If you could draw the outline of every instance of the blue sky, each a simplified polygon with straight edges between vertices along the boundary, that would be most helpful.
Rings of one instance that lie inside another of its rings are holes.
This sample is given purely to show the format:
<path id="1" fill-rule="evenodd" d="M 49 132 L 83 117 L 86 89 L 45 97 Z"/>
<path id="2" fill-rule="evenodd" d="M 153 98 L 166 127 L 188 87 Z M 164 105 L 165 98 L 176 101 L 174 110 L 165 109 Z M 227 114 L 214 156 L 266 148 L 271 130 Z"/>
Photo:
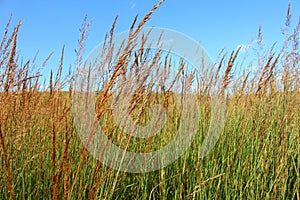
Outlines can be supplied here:
<path id="1" fill-rule="evenodd" d="M 55 69 L 58 63 L 62 46 L 66 44 L 65 53 L 65 65 L 67 69 L 71 63 L 74 67 L 75 57 L 75 50 L 79 36 L 79 29 L 85 14 L 93 21 L 85 51 L 86 55 L 97 45 L 103 41 L 105 33 L 109 30 L 116 15 L 120 16 L 119 17 L 116 29 L 116 33 L 128 30 L 135 16 L 138 14 L 140 18 L 147 13 L 157 1 L 151 0 L 118 0 L 102 1 L 80 0 L 76 1 L 64 0 L 26 0 L 0 0 L 0 32 L 3 32 L 5 25 L 11 13 L 13 16 L 13 24 L 15 25 L 19 19 L 23 21 L 18 41 L 18 47 L 22 55 L 26 60 L 34 57 L 35 53 L 39 50 L 38 64 L 41 64 L 48 54 L 54 51 L 54 55 L 44 71 L 46 76 L 50 69 Z M 249 43 L 256 38 L 258 27 L 262 26 L 264 41 L 268 47 L 275 42 L 282 42 L 283 38 L 280 30 L 284 24 L 288 2 L 291 2 L 292 6 L 293 22 L 295 24 L 300 16 L 300 0 L 294 0 L 287 1 L 283 0 L 253 0 L 249 1 L 233 0 L 224 1 L 208 0 L 204 1 L 200 0 L 167 0 L 154 14 L 146 26 L 153 26 L 172 29 L 187 35 L 201 43 L 214 60 L 222 48 L 226 47 L 226 51 L 231 51 L 241 44 L 245 44 Z"/>

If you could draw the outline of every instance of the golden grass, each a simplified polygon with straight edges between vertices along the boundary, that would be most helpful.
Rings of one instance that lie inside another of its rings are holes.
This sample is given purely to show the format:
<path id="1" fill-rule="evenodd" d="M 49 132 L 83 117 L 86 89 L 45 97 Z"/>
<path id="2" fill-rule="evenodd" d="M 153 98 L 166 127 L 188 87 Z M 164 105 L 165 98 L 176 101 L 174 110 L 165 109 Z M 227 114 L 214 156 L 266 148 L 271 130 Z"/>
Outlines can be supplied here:
<path id="1" fill-rule="evenodd" d="M 290 35 L 286 30 L 286 41 L 280 53 L 264 51 L 259 54 L 266 57 L 257 57 L 262 69 L 255 73 L 248 71 L 244 73 L 238 72 L 236 64 L 241 49 L 232 52 L 229 57 L 221 53 L 216 72 L 206 72 L 210 78 L 208 83 L 198 83 L 198 96 L 199 112 L 201 116 L 198 133 L 190 149 L 177 161 L 171 165 L 156 172 L 135 175 L 111 169 L 92 157 L 77 136 L 72 114 L 73 86 L 74 77 L 62 75 L 64 52 L 64 47 L 56 74 L 51 71 L 48 88 L 40 90 L 40 72 L 34 68 L 34 63 L 28 61 L 24 64 L 19 63 L 16 56 L 17 39 L 20 22 L 9 36 L 10 19 L 8 20 L 0 46 L 0 141 L 1 145 L 0 192 L 0 199 L 37 199 L 41 198 L 64 199 L 144 199 L 152 197 L 166 199 L 174 198 L 179 199 L 220 198 L 273 199 L 281 198 L 294 199 L 299 198 L 299 146 L 299 113 L 300 107 L 299 76 L 299 38 L 300 20 Z M 178 81 L 184 80 L 188 82 L 196 79 L 191 72 L 186 79 L 182 79 L 181 74 L 187 73 L 185 63 L 181 62 L 176 75 L 172 77 L 168 76 L 171 65 L 170 55 L 163 57 L 162 51 L 157 51 L 148 63 L 149 68 L 143 68 L 139 65 L 147 59 L 147 54 L 142 50 L 148 35 L 143 36 L 142 44 L 137 52 L 133 52 L 133 41 L 154 12 L 164 1 L 160 0 L 138 23 L 136 17 L 131 27 L 131 35 L 123 51 L 119 50 L 116 65 L 111 65 L 111 72 L 106 78 L 102 87 L 97 96 L 95 121 L 102 125 L 104 131 L 114 143 L 125 149 L 144 152 L 155 150 L 168 143 L 174 136 L 180 115 L 176 98 L 172 90 Z M 161 133 L 147 140 L 134 138 L 123 133 L 115 123 L 110 107 L 116 86 L 124 88 L 124 80 L 134 80 L 136 69 L 141 70 L 141 78 L 151 70 L 156 70 L 154 63 L 162 63 L 162 77 L 171 79 L 171 88 L 165 88 L 164 82 L 156 87 L 154 79 L 147 85 L 142 83 L 134 92 L 134 98 L 130 101 L 129 110 L 135 124 L 145 125 L 150 122 L 148 107 L 159 102 L 167 109 L 168 122 Z M 213 151 L 205 158 L 199 159 L 198 155 L 202 142 L 209 127 L 211 111 L 210 90 L 216 82 L 221 82 L 222 95 L 226 95 L 227 109 L 226 124 L 221 137 Z M 77 53 L 77 66 L 82 64 L 84 44 L 90 24 L 85 17 L 81 30 Z M 107 51 L 102 52 L 106 63 L 112 63 L 112 39 L 117 18 L 106 38 Z M 291 14 L 289 5 L 288 9 L 285 30 L 290 29 Z M 259 28 L 258 40 L 263 36 Z M 51 53 L 42 65 L 46 65 Z M 68 92 L 63 90 L 69 86 Z M 159 88 L 161 93 L 155 93 Z M 134 63 L 128 62 L 133 58 Z M 89 143 L 90 137 L 85 142 Z"/>

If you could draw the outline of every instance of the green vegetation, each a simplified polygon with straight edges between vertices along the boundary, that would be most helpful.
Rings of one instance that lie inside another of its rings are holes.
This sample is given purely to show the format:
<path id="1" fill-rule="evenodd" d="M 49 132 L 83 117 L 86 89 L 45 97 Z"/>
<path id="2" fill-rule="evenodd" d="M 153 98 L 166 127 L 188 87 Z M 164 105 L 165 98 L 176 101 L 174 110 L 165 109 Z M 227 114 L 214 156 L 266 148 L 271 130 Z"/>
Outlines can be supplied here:
<path id="1" fill-rule="evenodd" d="M 300 181 L 299 172 L 300 94 L 299 63 L 300 59 L 299 46 L 300 21 L 293 30 L 286 22 L 286 41 L 280 52 L 258 48 L 259 69 L 255 72 L 247 71 L 248 66 L 239 66 L 236 59 L 241 53 L 237 50 L 230 55 L 220 53 L 219 68 L 212 76 L 211 82 L 206 85 L 199 85 L 199 111 L 201 118 L 197 135 L 191 146 L 182 157 L 170 165 L 157 171 L 141 174 L 134 174 L 117 171 L 106 166 L 92 157 L 84 147 L 76 132 L 73 120 L 72 105 L 73 77 L 64 77 L 62 74 L 64 50 L 57 73 L 51 73 L 49 86 L 42 91 L 39 81 L 39 72 L 35 63 L 29 62 L 20 65 L 17 54 L 18 23 L 13 32 L 9 34 L 10 21 L 6 27 L 0 47 L 0 141 L 1 148 L 0 167 L 0 199 L 206 199 L 300 199 L 299 186 Z M 165 145 L 173 137 L 177 126 L 178 110 L 171 91 L 152 96 L 142 85 L 135 93 L 138 97 L 131 103 L 133 117 L 142 125 L 147 124 L 148 111 L 140 107 L 158 102 L 166 107 L 169 118 L 162 132 L 149 140 L 133 139 L 119 131 L 108 108 L 113 88 L 121 79 L 122 73 L 112 73 L 107 76 L 107 84 L 102 87 L 98 97 L 97 116 L 104 131 L 116 144 L 132 150 L 149 151 Z M 209 89 L 216 81 L 222 82 L 222 91 L 227 93 L 226 99 L 227 107 L 226 123 L 222 134 L 213 150 L 205 158 L 199 158 L 199 151 L 208 129 L 210 121 L 210 107 Z M 77 60 L 81 62 L 84 42 L 89 24 L 85 19 L 82 27 Z M 158 3 L 138 24 L 133 26 L 133 31 L 139 32 L 159 5 Z M 118 62 L 111 68 L 115 72 L 127 68 L 128 62 L 120 62 L 130 57 L 119 57 Z M 122 146 L 124 141 L 129 142 L 129 146 Z M 108 38 L 113 35 L 114 24 Z M 137 54 L 136 58 L 144 58 L 142 54 Z M 291 19 L 288 10 L 287 22 Z M 160 57 L 157 61 L 168 59 Z M 184 70 L 184 66 L 177 70 Z"/>

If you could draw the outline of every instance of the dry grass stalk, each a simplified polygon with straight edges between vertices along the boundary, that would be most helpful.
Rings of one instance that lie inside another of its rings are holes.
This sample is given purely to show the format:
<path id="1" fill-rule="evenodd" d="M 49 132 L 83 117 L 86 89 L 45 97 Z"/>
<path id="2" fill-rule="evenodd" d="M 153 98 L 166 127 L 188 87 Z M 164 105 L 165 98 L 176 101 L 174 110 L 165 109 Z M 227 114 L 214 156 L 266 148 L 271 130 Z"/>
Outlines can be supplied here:
<path id="1" fill-rule="evenodd" d="M 10 51 L 10 55 L 9 60 L 7 66 L 6 76 L 6 80 L 4 88 L 4 91 L 7 93 L 10 88 L 9 86 L 14 82 L 13 78 L 14 78 L 13 76 L 15 72 L 16 68 L 15 57 L 16 52 L 17 38 L 19 28 L 21 24 L 21 22 L 20 21 L 16 27 L 15 26 L 13 41 L 12 47 Z"/>
<path id="2" fill-rule="evenodd" d="M 232 52 L 229 59 L 225 72 L 223 77 L 222 88 L 221 94 L 225 94 L 224 93 L 228 86 L 230 82 L 233 77 L 233 74 L 231 74 L 231 71 L 234 64 L 239 53 L 241 49 L 241 47 L 240 47 L 235 51 L 237 52 L 233 51 Z"/>
<path id="3" fill-rule="evenodd" d="M 192 193 L 186 196 L 187 200 L 188 199 L 192 197 L 199 192 L 200 189 L 198 189 L 202 187 L 202 186 L 207 184 L 208 182 L 218 178 L 226 174 L 223 173 L 218 175 L 217 175 L 213 177 L 207 179 L 194 188 L 195 191 Z"/>

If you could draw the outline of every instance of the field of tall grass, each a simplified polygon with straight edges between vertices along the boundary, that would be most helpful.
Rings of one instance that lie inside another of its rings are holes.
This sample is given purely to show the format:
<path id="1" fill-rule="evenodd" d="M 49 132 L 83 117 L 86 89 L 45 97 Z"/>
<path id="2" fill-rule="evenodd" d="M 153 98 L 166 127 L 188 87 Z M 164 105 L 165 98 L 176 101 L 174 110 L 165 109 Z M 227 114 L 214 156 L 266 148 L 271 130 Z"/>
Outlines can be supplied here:
<path id="1" fill-rule="evenodd" d="M 291 15 L 289 6 L 285 26 L 282 31 L 286 39 L 278 52 L 272 47 L 268 48 L 262 45 L 262 28 L 258 30 L 257 48 L 253 50 L 256 56 L 251 64 L 242 63 L 241 49 L 237 49 L 228 54 L 221 50 L 218 60 L 214 63 L 217 70 L 206 73 L 210 75 L 209 83 L 197 84 L 198 109 L 200 116 L 196 137 L 186 152 L 172 164 L 156 171 L 136 174 L 119 171 L 104 165 L 90 154 L 78 136 L 74 121 L 72 105 L 74 94 L 74 76 L 70 75 L 65 76 L 62 72 L 64 67 L 64 48 L 56 72 L 51 71 L 48 83 L 41 83 L 40 69 L 46 66 L 51 55 L 40 65 L 35 63 L 35 59 L 25 62 L 21 61 L 17 48 L 17 39 L 19 32 L 20 23 L 11 30 L 10 20 L 4 30 L 0 46 L 0 142 L 1 146 L 0 169 L 0 199 L 300 199 L 299 155 L 300 125 L 300 62 L 299 39 L 300 19 L 295 27 L 291 27 Z M 153 80 L 137 87 L 134 93 L 135 97 L 130 103 L 131 114 L 137 124 L 144 125 L 150 120 L 147 108 L 154 103 L 162 104 L 166 109 L 167 119 L 164 127 L 160 133 L 148 139 L 136 139 L 122 133 L 115 122 L 109 108 L 113 91 L 123 83 L 124 79 L 130 79 L 134 77 L 131 73 L 138 69 L 147 73 L 146 63 L 160 63 L 167 72 L 170 67 L 170 56 L 157 52 L 153 55 L 141 51 L 134 53 L 128 50 L 120 52 L 114 63 L 110 55 L 113 45 L 110 40 L 114 34 L 115 22 L 106 37 L 107 47 L 104 53 L 105 66 L 110 66 L 110 72 L 104 75 L 97 97 L 96 116 L 105 134 L 116 144 L 125 149 L 148 152 L 166 145 L 177 131 L 180 115 L 173 92 L 155 84 Z M 225 125 L 219 139 L 211 152 L 203 158 L 199 157 L 200 148 L 209 128 L 211 113 L 211 105 L 210 90 L 216 82 L 221 82 L 221 94 L 226 100 L 226 116 Z M 77 54 L 77 64 L 83 63 L 83 50 L 90 23 L 86 17 L 80 30 Z M 133 39 L 163 1 L 161 1 L 139 22 L 135 19 L 131 29 Z M 184 74 L 186 64 L 182 61 L 176 73 Z M 180 76 L 174 76 L 172 81 L 177 82 Z M 188 78 L 195 81 L 192 72 Z M 159 93 L 151 93 L 159 87 Z M 144 69 L 139 67 L 144 60 Z M 129 62 L 133 57 L 135 62 Z M 168 78 L 168 73 L 162 73 Z"/>

